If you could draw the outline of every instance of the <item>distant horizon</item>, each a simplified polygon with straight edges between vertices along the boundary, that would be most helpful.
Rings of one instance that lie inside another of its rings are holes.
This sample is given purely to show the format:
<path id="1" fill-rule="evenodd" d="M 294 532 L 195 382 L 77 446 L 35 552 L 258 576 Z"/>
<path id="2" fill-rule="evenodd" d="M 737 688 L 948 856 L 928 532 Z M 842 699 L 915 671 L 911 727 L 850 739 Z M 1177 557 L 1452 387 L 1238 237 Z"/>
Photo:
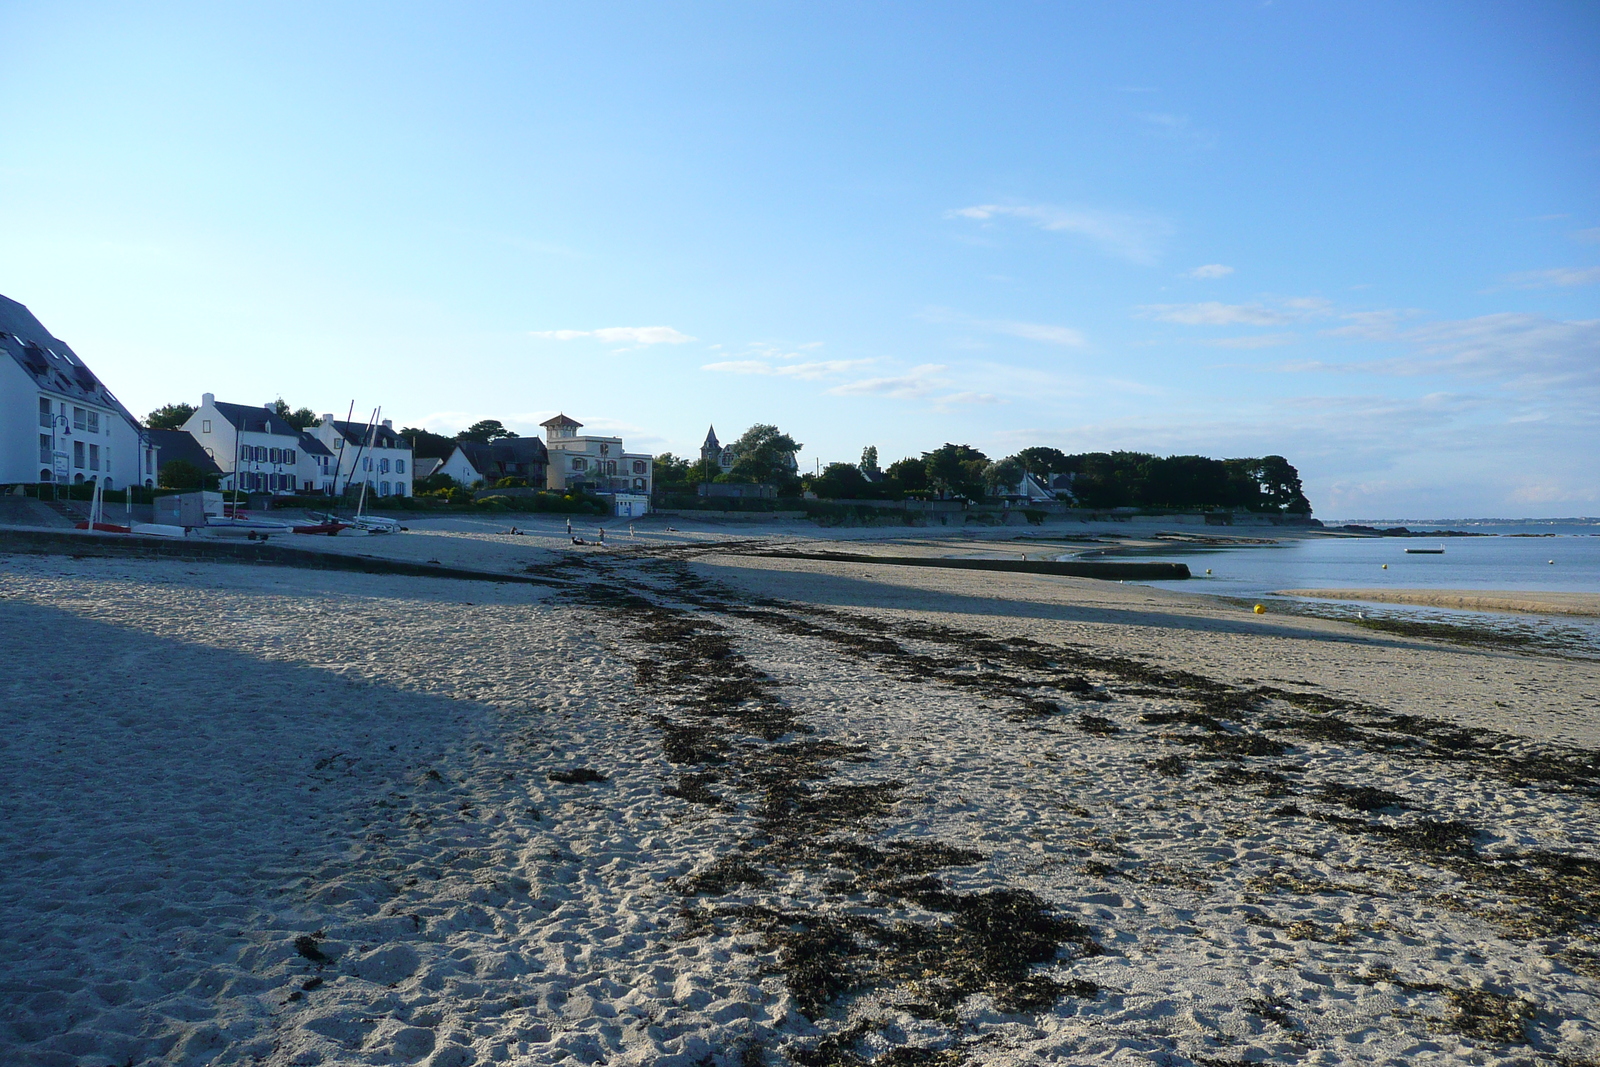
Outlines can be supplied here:
<path id="1" fill-rule="evenodd" d="M 340 411 L 349 403 L 445 435 L 491 417 L 524 434 L 560 410 L 642 452 L 696 455 L 705 430 L 775 423 L 802 443 L 801 464 L 852 462 L 871 444 L 887 463 L 952 441 L 1000 458 L 1026 448 L 1288 458 L 1315 507 L 1336 514 L 1549 514 L 1600 510 L 1600 102 L 1600 7 L 1561 0 L 1433 5 L 1378 0 L 1054 5 L 650 5 L 301 3 L 107 8 L 23 0 L 0 9 L 0 105 L 12 150 L 0 164 L 0 288 L 75 348 L 135 414 L 203 394 Z"/>

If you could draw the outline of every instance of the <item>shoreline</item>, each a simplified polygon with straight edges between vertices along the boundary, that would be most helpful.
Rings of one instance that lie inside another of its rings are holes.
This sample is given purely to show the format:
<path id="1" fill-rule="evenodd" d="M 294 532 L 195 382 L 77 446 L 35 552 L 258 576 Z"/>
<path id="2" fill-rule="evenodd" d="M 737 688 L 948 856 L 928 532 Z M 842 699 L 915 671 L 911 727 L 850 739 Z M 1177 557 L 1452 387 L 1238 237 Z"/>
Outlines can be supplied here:
<path id="1" fill-rule="evenodd" d="M 1488 591 L 1416 588 L 1402 589 L 1323 589 L 1286 589 L 1275 591 L 1273 595 L 1331 600 L 1397 604 L 1478 612 L 1591 617 L 1600 617 L 1600 593 L 1552 591 Z"/>

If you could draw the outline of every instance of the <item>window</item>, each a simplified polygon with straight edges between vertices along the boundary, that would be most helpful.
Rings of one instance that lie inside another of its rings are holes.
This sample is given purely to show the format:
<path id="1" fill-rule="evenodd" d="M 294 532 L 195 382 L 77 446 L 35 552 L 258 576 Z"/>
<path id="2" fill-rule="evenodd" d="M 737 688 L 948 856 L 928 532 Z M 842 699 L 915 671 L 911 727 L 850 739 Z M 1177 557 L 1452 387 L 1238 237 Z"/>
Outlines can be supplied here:
<path id="1" fill-rule="evenodd" d="M 204 434 L 208 434 L 212 433 L 212 421 L 208 419 L 209 420 L 202 420 L 202 431 Z"/>
<path id="2" fill-rule="evenodd" d="M 276 464 L 281 462 L 281 450 L 275 448 L 269 450 L 270 455 L 269 462 Z"/>
<path id="3" fill-rule="evenodd" d="M 86 428 L 86 410 L 80 407 L 74 406 L 72 410 L 73 412 L 73 427 L 81 430 Z"/>
<path id="4" fill-rule="evenodd" d="M 100 427 L 100 412 L 90 409 L 87 413 L 87 430 L 91 433 L 99 433 Z M 107 430 L 109 431 L 109 419 Z"/>
<path id="5" fill-rule="evenodd" d="M 379 496 L 386 496 L 390 495 L 390 483 L 387 481 L 381 481 L 379 484 Z"/>
<path id="6" fill-rule="evenodd" d="M 85 466 L 85 443 L 81 441 L 75 441 L 73 450 L 74 466 L 81 469 Z"/>
<path id="7" fill-rule="evenodd" d="M 48 434 L 39 434 L 39 461 L 47 464 L 52 462 L 52 436 Z"/>
<path id="8" fill-rule="evenodd" d="M 373 460 L 370 456 L 364 459 L 363 468 L 365 471 L 369 471 L 373 470 Z"/>
<path id="9" fill-rule="evenodd" d="M 283 452 L 284 457 L 283 462 L 287 464 L 292 465 L 297 462 L 297 451 L 292 449 L 288 449 Z"/>
<path id="10" fill-rule="evenodd" d="M 644 478 L 634 478 L 633 488 L 637 490 L 644 490 L 646 487 Z"/>
<path id="11" fill-rule="evenodd" d="M 405 473 L 406 465 L 406 461 L 403 459 L 397 459 L 395 462 L 395 469 L 396 473 Z"/>
<path id="12" fill-rule="evenodd" d="M 632 469 L 635 474 L 644 474 L 646 471 L 646 463 L 641 460 L 635 460 L 632 464 Z"/>
<path id="13" fill-rule="evenodd" d="M 604 456 L 609 454 L 609 445 L 603 442 L 599 447 L 600 454 Z"/>
<path id="14" fill-rule="evenodd" d="M 379 460 L 378 468 L 380 473 L 388 473 L 390 468 L 390 462 L 388 458 L 383 458 Z"/>
<path id="15" fill-rule="evenodd" d="M 39 425 L 42 427 L 49 427 L 53 426 L 53 411 L 51 401 L 47 398 L 40 397 L 38 402 L 39 406 Z"/>
<path id="16" fill-rule="evenodd" d="M 89 469 L 93 471 L 98 471 L 100 467 L 100 446 L 96 444 L 88 444 L 89 464 Z"/>
<path id="17" fill-rule="evenodd" d="M 291 474 L 287 476 L 287 486 L 290 491 L 293 492 L 297 490 L 297 481 L 296 476 Z"/>
<path id="18" fill-rule="evenodd" d="M 608 460 L 605 465 L 607 475 L 615 475 L 617 472 L 617 463 L 613 460 Z"/>
<path id="19" fill-rule="evenodd" d="M 572 460 L 572 469 L 579 471 L 583 471 L 587 469 L 587 460 L 581 457 L 574 457 Z"/>

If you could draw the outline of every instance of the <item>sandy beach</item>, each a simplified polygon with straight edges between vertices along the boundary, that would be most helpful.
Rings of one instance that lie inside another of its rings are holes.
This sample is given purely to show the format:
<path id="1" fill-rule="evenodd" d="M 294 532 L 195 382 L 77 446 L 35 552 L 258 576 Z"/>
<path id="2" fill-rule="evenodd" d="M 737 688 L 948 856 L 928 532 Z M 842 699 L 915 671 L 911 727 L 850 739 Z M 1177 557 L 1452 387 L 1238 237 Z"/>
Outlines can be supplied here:
<path id="1" fill-rule="evenodd" d="M 444 519 L 391 538 L 327 539 L 326 548 L 530 576 L 548 584 L 516 585 L 189 561 L 0 556 L 0 650 L 13 665 L 3 700 L 0 1060 L 26 1065 L 185 1064 L 846 1064 L 1593 1063 L 1600 1051 L 1600 662 L 1463 647 L 1372 632 L 1339 621 L 1250 612 L 1191 594 L 1077 578 L 771 558 L 750 552 L 817 542 L 891 554 L 889 533 L 771 528 L 613 524 L 604 545 L 573 546 L 561 523 Z M 972 548 L 932 543 L 927 552 L 1031 551 L 977 540 Z"/>
<path id="2" fill-rule="evenodd" d="M 1281 595 L 1449 608 L 1461 610 L 1552 615 L 1600 616 L 1600 594 L 1590 593 L 1416 589 L 1291 589 L 1281 591 Z"/>

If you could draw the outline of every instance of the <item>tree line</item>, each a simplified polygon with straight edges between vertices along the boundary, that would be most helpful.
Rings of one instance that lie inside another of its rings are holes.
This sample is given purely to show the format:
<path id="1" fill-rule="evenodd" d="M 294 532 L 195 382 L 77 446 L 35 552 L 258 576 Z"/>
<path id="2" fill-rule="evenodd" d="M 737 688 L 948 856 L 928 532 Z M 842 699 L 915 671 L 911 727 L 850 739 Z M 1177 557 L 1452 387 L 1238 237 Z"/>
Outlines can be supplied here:
<path id="1" fill-rule="evenodd" d="M 785 496 L 810 491 L 822 499 L 845 500 L 935 498 L 981 501 L 1013 495 L 1026 473 L 1078 506 L 1097 509 L 1124 507 L 1171 508 L 1224 508 L 1286 513 L 1311 512 L 1297 469 L 1282 456 L 1217 459 L 1196 455 L 1159 456 L 1130 450 L 1068 454 L 1054 448 L 1036 445 L 995 461 L 971 445 L 951 443 L 880 468 L 876 446 L 867 446 L 859 463 L 829 463 L 816 474 L 798 475 L 787 460 L 802 447 L 773 426 L 759 423 L 732 445 L 740 456 L 729 473 L 705 471 L 700 462 L 664 453 L 655 459 L 655 485 L 663 493 L 691 493 L 701 480 L 771 483 Z"/>

